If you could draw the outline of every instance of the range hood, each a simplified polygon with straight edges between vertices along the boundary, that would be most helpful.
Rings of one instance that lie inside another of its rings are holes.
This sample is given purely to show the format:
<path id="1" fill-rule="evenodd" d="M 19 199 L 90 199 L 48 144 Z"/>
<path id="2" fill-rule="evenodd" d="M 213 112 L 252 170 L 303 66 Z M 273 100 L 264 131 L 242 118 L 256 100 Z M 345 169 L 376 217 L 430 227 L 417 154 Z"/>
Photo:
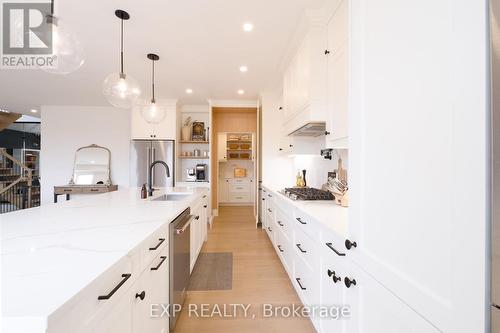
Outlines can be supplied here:
<path id="1" fill-rule="evenodd" d="M 290 133 L 289 132 L 289 136 L 315 137 L 322 136 L 320 135 L 325 135 L 326 127 L 326 123 L 324 122 L 310 122 Z"/>

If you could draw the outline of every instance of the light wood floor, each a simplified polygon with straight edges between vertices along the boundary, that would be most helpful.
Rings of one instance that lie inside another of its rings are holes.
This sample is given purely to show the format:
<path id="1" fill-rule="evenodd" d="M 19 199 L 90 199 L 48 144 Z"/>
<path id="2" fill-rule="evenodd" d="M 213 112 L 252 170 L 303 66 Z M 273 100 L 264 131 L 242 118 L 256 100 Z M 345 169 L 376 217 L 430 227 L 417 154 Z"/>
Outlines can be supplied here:
<path id="1" fill-rule="evenodd" d="M 316 332 L 308 319 L 298 318 L 262 318 L 262 304 L 288 305 L 295 304 L 301 304 L 281 263 L 268 238 L 267 234 L 261 229 L 256 229 L 252 207 L 222 207 L 209 233 L 208 240 L 203 247 L 202 252 L 233 252 L 233 290 L 219 291 L 190 291 L 176 326 L 175 333 L 223 332 L 235 332 L 239 333 L 254 332 L 268 333 L 272 332 L 301 333 Z M 238 318 L 222 318 L 218 316 L 210 318 L 198 318 L 194 316 L 189 316 L 188 304 L 199 305 L 205 303 L 210 304 L 211 308 L 216 304 L 221 307 L 225 304 L 252 304 L 250 312 L 256 316 L 245 318 L 241 310 Z"/>

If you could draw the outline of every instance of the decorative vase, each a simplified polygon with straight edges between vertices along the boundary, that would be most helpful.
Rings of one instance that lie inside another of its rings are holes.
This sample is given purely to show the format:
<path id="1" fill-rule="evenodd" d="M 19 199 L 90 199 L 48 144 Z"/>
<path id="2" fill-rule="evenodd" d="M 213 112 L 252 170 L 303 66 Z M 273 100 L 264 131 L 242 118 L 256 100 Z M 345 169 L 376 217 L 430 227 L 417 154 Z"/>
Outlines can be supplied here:
<path id="1" fill-rule="evenodd" d="M 181 128 L 181 132 L 182 140 L 185 141 L 191 141 L 191 133 L 192 127 L 190 126 L 184 126 Z"/>

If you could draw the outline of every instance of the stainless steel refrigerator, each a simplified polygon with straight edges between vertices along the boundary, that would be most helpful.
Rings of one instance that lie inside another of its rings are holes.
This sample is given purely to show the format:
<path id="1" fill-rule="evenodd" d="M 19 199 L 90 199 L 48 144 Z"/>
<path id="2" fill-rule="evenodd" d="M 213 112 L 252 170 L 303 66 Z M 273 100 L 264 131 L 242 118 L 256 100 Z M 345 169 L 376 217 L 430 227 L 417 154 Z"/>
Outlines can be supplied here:
<path id="1" fill-rule="evenodd" d="M 491 266 L 491 319 L 492 333 L 500 333 L 500 0 L 490 0 L 490 7 L 491 41 L 491 75 L 492 127 L 491 131 L 492 139 L 492 187 L 491 191 L 492 197 L 491 208 L 492 220 L 491 241 L 492 245 L 491 254 L 492 261 Z"/>
<path id="2" fill-rule="evenodd" d="M 164 161 L 169 167 L 170 177 L 166 177 L 165 169 L 163 165 L 159 164 L 156 166 L 152 174 L 153 186 L 157 188 L 162 187 L 175 187 L 175 140 L 133 140 L 132 142 L 130 171 L 130 182 L 131 186 L 141 187 L 143 184 L 147 184 L 149 171 L 149 167 L 152 162 L 159 160 Z"/>

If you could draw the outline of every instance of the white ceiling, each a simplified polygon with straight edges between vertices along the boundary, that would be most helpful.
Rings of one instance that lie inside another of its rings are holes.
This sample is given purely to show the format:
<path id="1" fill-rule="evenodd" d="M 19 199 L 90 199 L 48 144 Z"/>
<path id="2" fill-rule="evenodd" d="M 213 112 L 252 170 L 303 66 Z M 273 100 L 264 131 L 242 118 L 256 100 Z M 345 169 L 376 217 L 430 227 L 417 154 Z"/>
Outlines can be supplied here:
<path id="1" fill-rule="evenodd" d="M 159 98 L 177 98 L 184 104 L 204 104 L 209 99 L 256 99 L 260 91 L 274 88 L 279 81 L 282 60 L 304 10 L 320 8 L 325 0 L 105 0 L 68 1 L 56 0 L 56 14 L 64 20 L 78 36 L 85 48 L 86 62 L 79 71 L 65 76 L 54 75 L 37 70 L 0 70 L 0 108 L 27 114 L 31 108 L 37 108 L 41 105 L 107 105 L 101 93 L 102 82 L 106 75 L 119 70 L 119 21 L 114 15 L 114 9 L 124 9 L 130 13 L 131 19 L 125 22 L 125 72 L 138 80 L 145 94 L 150 95 L 150 61 L 146 59 L 146 53 L 158 53 L 156 93 Z M 253 22 L 255 29 L 250 33 L 245 33 L 242 29 L 243 22 Z M 239 70 L 240 65 L 248 66 L 249 71 L 243 75 Z M 185 93 L 186 88 L 192 88 L 194 92 L 191 96 Z M 236 94 L 239 89 L 246 90 L 243 96 Z"/>

